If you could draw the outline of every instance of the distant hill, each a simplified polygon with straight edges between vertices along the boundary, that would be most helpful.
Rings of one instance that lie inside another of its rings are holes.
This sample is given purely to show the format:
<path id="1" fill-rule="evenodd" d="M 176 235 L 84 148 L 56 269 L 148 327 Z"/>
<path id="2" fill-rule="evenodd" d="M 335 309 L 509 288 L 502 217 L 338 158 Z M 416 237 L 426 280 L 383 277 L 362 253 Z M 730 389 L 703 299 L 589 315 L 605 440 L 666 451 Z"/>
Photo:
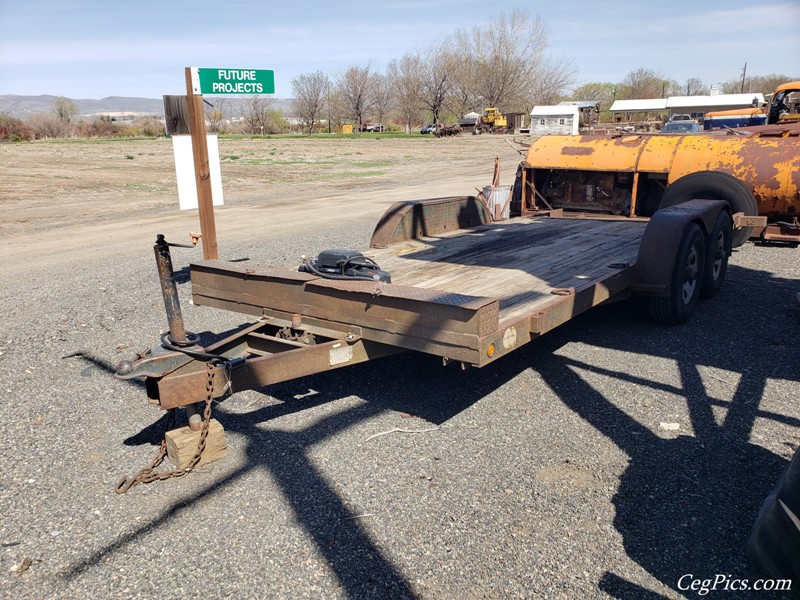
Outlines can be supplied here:
<path id="1" fill-rule="evenodd" d="M 133 116 L 150 115 L 163 116 L 163 102 L 161 98 L 156 99 L 146 98 L 112 96 L 100 99 L 72 99 L 78 108 L 79 116 L 88 117 L 112 113 L 116 115 L 124 114 Z M 0 95 L 0 114 L 5 114 L 15 118 L 24 119 L 32 115 L 52 113 L 57 96 L 49 95 L 32 96 L 14 95 Z M 274 108 L 282 109 L 287 116 L 290 110 L 291 100 L 284 98 L 271 98 Z M 213 102 L 213 97 L 207 98 Z M 236 101 L 241 102 L 241 98 Z"/>

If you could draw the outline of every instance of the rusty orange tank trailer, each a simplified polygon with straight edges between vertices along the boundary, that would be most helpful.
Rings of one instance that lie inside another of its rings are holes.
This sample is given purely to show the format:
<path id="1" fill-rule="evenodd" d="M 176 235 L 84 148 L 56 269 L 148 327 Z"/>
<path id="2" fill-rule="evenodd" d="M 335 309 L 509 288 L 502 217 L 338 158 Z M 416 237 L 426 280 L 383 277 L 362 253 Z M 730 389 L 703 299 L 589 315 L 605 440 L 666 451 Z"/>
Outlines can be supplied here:
<path id="1" fill-rule="evenodd" d="M 652 135 L 642 134 L 611 136 L 542 136 L 532 142 L 519 174 L 522 193 L 518 212 L 547 208 L 590 213 L 603 213 L 633 217 L 650 217 L 659 209 L 697 198 L 726 200 L 730 205 L 738 226 L 734 233 L 734 245 L 740 245 L 752 235 L 783 241 L 800 241 L 800 226 L 797 221 L 800 211 L 800 128 L 772 127 L 750 135 Z"/>

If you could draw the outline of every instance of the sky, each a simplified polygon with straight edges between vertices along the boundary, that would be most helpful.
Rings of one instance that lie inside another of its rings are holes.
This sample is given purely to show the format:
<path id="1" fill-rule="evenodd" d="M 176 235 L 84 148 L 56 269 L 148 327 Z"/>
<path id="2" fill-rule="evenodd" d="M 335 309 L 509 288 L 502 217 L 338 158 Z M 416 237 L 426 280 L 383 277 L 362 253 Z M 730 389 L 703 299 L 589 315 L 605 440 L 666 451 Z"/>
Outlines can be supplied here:
<path id="1" fill-rule="evenodd" d="M 644 67 L 681 84 L 694 77 L 709 85 L 739 78 L 746 62 L 748 75 L 782 74 L 800 78 L 800 0 L 672 0 L 555 2 L 422 0 L 351 0 L 346 3 L 308 1 L 274 2 L 184 0 L 117 2 L 110 0 L 0 0 L 0 94 L 65 96 L 74 99 L 98 99 L 109 96 L 159 98 L 165 94 L 186 94 L 184 67 L 267 69 L 275 71 L 276 97 L 291 97 L 291 77 L 320 70 L 332 76 L 355 64 L 370 62 L 378 70 L 408 51 L 421 50 L 459 28 L 485 26 L 502 12 L 524 7 L 533 19 L 538 14 L 548 26 L 550 55 L 569 58 L 579 74 L 576 85 L 592 82 L 621 82 L 629 71 Z"/>

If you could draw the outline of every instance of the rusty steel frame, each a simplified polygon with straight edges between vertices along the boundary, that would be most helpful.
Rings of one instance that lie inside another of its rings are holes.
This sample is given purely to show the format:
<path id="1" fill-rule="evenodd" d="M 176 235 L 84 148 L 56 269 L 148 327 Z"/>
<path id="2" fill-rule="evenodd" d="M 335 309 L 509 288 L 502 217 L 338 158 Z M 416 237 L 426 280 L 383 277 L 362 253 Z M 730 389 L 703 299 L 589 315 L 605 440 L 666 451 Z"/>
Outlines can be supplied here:
<path id="1" fill-rule="evenodd" d="M 308 344 L 279 336 L 281 332 L 292 331 L 291 322 L 263 319 L 228 337 L 204 348 L 186 348 L 228 359 L 230 363 L 214 365 L 214 386 L 211 397 L 219 398 L 228 393 L 261 387 L 378 358 L 402 351 L 402 349 L 366 340 L 354 335 L 301 325 L 303 334 L 311 334 L 316 343 Z M 167 352 L 159 347 L 139 354 L 133 362 L 117 366 L 117 377 L 123 379 L 145 377 L 149 400 L 164 410 L 193 404 L 206 398 L 208 374 L 204 362 L 182 352 Z"/>
<path id="2" fill-rule="evenodd" d="M 395 203 L 384 214 L 375 229 L 370 242 L 370 248 L 383 248 L 402 239 L 414 239 L 425 236 L 432 236 L 456 229 L 462 229 L 490 223 L 492 219 L 487 206 L 473 196 L 455 196 L 419 201 L 406 201 Z"/>
<path id="3" fill-rule="evenodd" d="M 746 216 L 742 213 L 737 213 L 733 215 L 734 227 L 752 227 L 753 231 L 751 235 L 751 239 L 769 242 L 783 242 L 792 244 L 796 244 L 800 243 L 800 220 L 796 217 L 790 222 L 779 222 L 769 223 L 766 217 L 750 217 Z"/>
<path id="4" fill-rule="evenodd" d="M 775 242 L 784 242 L 796 244 L 800 243 L 800 225 L 795 217 L 794 223 L 777 223 L 769 224 L 758 237 L 764 241 Z"/>

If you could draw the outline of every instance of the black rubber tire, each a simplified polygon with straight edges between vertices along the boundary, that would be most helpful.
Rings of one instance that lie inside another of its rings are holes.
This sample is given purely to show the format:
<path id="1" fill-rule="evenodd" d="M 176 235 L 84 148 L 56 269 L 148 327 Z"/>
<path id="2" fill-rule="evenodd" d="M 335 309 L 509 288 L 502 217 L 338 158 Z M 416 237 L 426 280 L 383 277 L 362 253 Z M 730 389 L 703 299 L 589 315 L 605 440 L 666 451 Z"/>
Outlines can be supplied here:
<path id="1" fill-rule="evenodd" d="M 732 214 L 742 212 L 747 216 L 758 216 L 758 206 L 752 193 L 741 181 L 726 173 L 703 171 L 687 175 L 670 184 L 666 189 L 659 205 L 659 209 L 670 207 L 694 199 L 714 199 L 725 200 L 729 204 Z M 735 230 L 732 234 L 732 247 L 739 247 L 749 238 L 753 230 L 752 226 Z"/>
<path id="2" fill-rule="evenodd" d="M 666 296 L 651 297 L 649 305 L 651 316 L 659 323 L 670 325 L 677 325 L 686 322 L 691 315 L 699 299 L 705 270 L 706 241 L 703 232 L 696 223 L 690 223 L 685 229 L 676 255 L 670 282 L 670 287 Z"/>
<path id="3" fill-rule="evenodd" d="M 714 227 L 708 238 L 706 250 L 706 259 L 700 298 L 711 298 L 716 295 L 724 282 L 732 245 L 732 221 L 730 216 L 726 211 L 721 211 L 716 219 Z"/>
<path id="4" fill-rule="evenodd" d="M 747 550 L 748 558 L 752 567 L 762 578 L 800 580 L 800 531 L 791 517 L 800 513 L 800 449 L 798 449 L 776 486 L 764 502 L 752 531 Z M 800 592 L 794 587 L 785 598 L 800 598 Z"/>

